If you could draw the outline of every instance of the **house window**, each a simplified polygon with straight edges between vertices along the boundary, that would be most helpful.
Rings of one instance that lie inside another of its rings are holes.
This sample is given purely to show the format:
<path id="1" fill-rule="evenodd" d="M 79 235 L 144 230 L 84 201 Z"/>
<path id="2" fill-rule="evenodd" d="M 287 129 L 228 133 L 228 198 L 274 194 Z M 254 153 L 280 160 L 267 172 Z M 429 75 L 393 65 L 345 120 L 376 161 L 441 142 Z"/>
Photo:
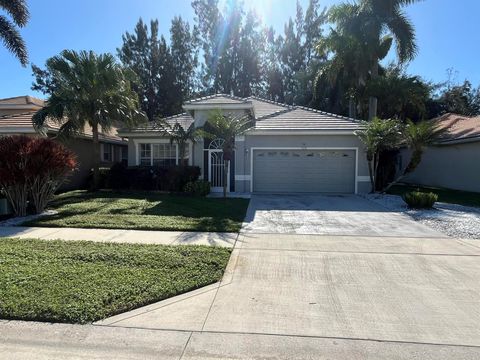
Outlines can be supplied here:
<path id="1" fill-rule="evenodd" d="M 140 165 L 152 166 L 152 159 L 151 144 L 140 144 Z"/>
<path id="2" fill-rule="evenodd" d="M 153 166 L 163 166 L 161 167 L 169 166 L 174 166 L 176 163 L 176 156 L 177 158 L 176 149 L 176 145 L 172 144 L 153 144 Z"/>
<path id="3" fill-rule="evenodd" d="M 111 162 L 112 160 L 112 145 L 110 144 L 103 144 L 102 160 L 105 162 Z"/>
<path id="4" fill-rule="evenodd" d="M 128 162 L 128 147 L 123 146 L 121 147 L 120 148 L 120 157 L 119 157 L 121 162 L 125 164 L 129 163 Z"/>
<path id="5" fill-rule="evenodd" d="M 140 165 L 149 166 L 159 166 L 164 167 L 173 166 L 177 164 L 177 148 L 175 144 L 163 143 L 158 144 L 139 144 L 139 151 L 140 155 L 139 160 Z"/>

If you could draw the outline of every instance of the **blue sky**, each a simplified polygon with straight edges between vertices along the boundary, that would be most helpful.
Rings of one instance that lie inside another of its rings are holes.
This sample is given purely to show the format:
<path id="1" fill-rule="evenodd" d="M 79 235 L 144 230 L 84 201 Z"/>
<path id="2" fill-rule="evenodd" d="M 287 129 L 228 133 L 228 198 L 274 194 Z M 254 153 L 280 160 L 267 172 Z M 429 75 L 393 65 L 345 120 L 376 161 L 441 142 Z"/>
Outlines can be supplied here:
<path id="1" fill-rule="evenodd" d="M 30 61 L 42 67 L 46 59 L 57 54 L 64 49 L 91 49 L 97 52 L 114 52 L 121 44 L 121 36 L 126 31 L 131 31 L 140 17 L 146 20 L 153 18 L 159 18 L 161 33 L 168 34 L 171 19 L 177 14 L 191 21 L 194 15 L 188 0 L 28 0 L 31 17 L 29 24 L 21 32 L 28 45 Z M 409 7 L 407 11 L 416 27 L 420 51 L 417 57 L 408 67 L 408 72 L 422 75 L 426 80 L 441 81 L 446 80 L 446 69 L 452 67 L 457 71 L 457 80 L 462 81 L 467 77 L 476 86 L 480 84 L 479 57 L 480 59 L 480 42 L 478 26 L 478 14 L 480 14 L 480 0 L 426 0 Z M 0 98 L 27 94 L 41 96 L 30 90 L 32 79 L 30 67 L 22 68 L 17 60 L 0 45 Z M 274 26 L 278 31 L 282 31 L 284 22 L 295 13 L 295 0 L 245 0 L 246 5 L 255 7 L 266 24 Z M 321 6 L 328 6 L 340 2 L 333 0 L 320 0 Z M 305 9 L 309 0 L 301 0 Z"/>

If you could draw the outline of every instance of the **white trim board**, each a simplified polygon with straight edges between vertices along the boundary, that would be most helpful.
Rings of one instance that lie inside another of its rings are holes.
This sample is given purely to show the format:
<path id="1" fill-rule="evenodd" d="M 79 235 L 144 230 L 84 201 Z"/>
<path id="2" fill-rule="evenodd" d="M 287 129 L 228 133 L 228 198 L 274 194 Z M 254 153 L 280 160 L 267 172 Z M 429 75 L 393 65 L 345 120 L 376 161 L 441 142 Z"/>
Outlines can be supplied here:
<path id="1" fill-rule="evenodd" d="M 359 151 L 358 147 L 250 147 L 250 172 L 251 176 L 250 183 L 250 192 L 253 193 L 254 178 L 253 165 L 254 156 L 253 155 L 255 150 L 346 150 L 355 151 L 355 194 L 359 193 L 358 192 L 358 157 Z"/>

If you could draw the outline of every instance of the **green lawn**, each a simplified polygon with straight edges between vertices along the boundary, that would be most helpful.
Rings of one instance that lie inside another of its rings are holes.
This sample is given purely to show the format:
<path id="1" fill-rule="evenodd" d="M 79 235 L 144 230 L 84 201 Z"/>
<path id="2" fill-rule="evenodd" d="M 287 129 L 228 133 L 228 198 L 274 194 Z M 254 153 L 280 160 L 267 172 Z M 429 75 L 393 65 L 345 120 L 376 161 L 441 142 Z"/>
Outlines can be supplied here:
<path id="1" fill-rule="evenodd" d="M 23 224 L 33 226 L 124 229 L 191 231 L 238 232 L 244 219 L 248 203 L 248 199 L 226 199 L 179 196 L 155 193 L 130 193 L 73 191 L 57 196 L 49 208 L 59 211 L 57 215 L 45 217 Z"/>
<path id="2" fill-rule="evenodd" d="M 31 240 L 0 238 L 0 318 L 75 323 L 83 323 L 95 321 L 210 284 L 220 280 L 230 255 L 230 250 L 221 247 L 142 245 Z"/>
<path id="3" fill-rule="evenodd" d="M 446 189 L 424 187 L 420 186 L 406 185 L 395 185 L 387 192 L 395 195 L 402 195 L 406 192 L 419 189 L 426 192 L 432 192 L 437 194 L 439 198 L 438 201 L 447 203 L 458 204 L 468 206 L 480 207 L 480 193 L 468 192 Z"/>

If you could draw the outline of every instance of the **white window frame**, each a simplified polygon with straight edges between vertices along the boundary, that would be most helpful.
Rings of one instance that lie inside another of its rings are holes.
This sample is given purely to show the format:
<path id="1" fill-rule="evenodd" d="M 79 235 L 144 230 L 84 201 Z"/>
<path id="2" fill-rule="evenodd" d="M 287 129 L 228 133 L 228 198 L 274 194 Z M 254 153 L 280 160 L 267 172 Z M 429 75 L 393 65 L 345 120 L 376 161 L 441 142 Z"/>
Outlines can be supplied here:
<path id="1" fill-rule="evenodd" d="M 140 148 L 141 144 L 151 144 L 151 159 L 150 166 L 153 166 L 153 144 L 170 144 L 170 139 L 135 139 L 134 141 L 135 157 L 135 161 L 137 166 L 141 165 L 140 164 Z M 190 142 L 187 143 L 188 151 L 188 165 L 193 165 L 193 144 Z M 178 144 L 175 143 L 171 145 L 175 147 L 176 151 L 176 155 L 175 162 L 177 166 L 179 163 L 179 153 Z"/>

